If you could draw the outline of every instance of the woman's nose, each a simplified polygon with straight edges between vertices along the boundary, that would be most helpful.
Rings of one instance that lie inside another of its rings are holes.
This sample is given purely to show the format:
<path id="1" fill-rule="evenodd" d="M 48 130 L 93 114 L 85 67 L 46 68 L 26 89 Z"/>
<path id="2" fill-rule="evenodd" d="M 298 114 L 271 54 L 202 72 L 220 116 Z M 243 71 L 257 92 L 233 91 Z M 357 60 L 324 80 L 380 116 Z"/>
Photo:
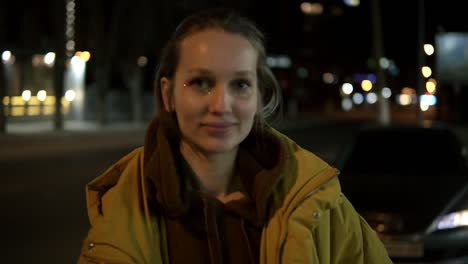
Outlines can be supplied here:
<path id="1" fill-rule="evenodd" d="M 209 111 L 215 113 L 221 113 L 230 112 L 231 110 L 231 96 L 229 93 L 228 87 L 225 85 L 217 85 L 217 86 L 213 88 L 210 94 L 209 103 Z"/>

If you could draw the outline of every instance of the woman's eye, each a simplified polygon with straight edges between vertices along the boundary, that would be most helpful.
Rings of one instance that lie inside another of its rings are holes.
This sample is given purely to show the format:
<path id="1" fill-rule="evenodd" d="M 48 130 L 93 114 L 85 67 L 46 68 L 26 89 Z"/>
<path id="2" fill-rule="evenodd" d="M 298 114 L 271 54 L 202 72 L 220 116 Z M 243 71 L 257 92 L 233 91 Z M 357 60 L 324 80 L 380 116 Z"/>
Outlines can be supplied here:
<path id="1" fill-rule="evenodd" d="M 251 84 L 248 80 L 238 80 L 234 82 L 234 85 L 235 93 L 239 96 L 243 97 L 248 96 L 252 93 L 253 89 L 252 85 Z"/>
<path id="2" fill-rule="evenodd" d="M 206 93 L 210 91 L 212 86 L 210 81 L 208 79 L 204 78 L 194 78 L 188 82 L 188 86 L 201 92 Z"/>

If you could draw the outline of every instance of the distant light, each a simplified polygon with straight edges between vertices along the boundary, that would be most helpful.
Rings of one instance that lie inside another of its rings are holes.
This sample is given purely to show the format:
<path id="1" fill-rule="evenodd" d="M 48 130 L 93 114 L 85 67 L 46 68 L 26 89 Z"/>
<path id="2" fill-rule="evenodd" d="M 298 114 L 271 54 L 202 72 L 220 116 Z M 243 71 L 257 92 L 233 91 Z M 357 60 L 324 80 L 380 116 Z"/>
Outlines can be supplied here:
<path id="1" fill-rule="evenodd" d="M 379 64 L 382 69 L 388 69 L 390 65 L 390 61 L 387 58 L 383 57 L 379 59 Z"/>
<path id="2" fill-rule="evenodd" d="M 462 210 L 464 211 L 458 211 L 442 216 L 438 222 L 437 227 L 440 230 L 449 229 L 468 226 L 468 210 Z"/>
<path id="3" fill-rule="evenodd" d="M 364 80 L 361 82 L 361 86 L 363 90 L 367 92 L 371 90 L 372 88 L 372 82 L 369 80 Z"/>
<path id="4" fill-rule="evenodd" d="M 30 101 L 31 97 L 31 91 L 29 90 L 24 90 L 22 93 L 22 99 L 27 102 Z"/>
<path id="5" fill-rule="evenodd" d="M 425 104 L 429 106 L 433 106 L 437 104 L 437 100 L 436 96 L 432 95 L 425 94 L 420 96 L 420 102 Z"/>
<path id="6" fill-rule="evenodd" d="M 362 104 L 364 101 L 364 96 L 360 93 L 355 93 L 352 98 L 353 102 L 358 105 Z"/>
<path id="7" fill-rule="evenodd" d="M 71 51 L 75 49 L 75 41 L 71 40 L 70 40 L 66 42 L 66 49 L 69 51 Z"/>
<path id="8" fill-rule="evenodd" d="M 421 70 L 422 73 L 425 78 L 427 78 L 431 76 L 432 75 L 432 71 L 430 67 L 428 66 L 423 66 Z"/>
<path id="9" fill-rule="evenodd" d="M 276 67 L 276 58 L 268 56 L 266 61 L 268 66 L 272 68 Z"/>
<path id="10" fill-rule="evenodd" d="M 71 11 L 75 9 L 75 2 L 73 1 L 71 1 L 67 3 L 66 7 L 67 11 Z"/>
<path id="11" fill-rule="evenodd" d="M 336 80 L 334 74 L 327 72 L 322 75 L 322 80 L 323 78 L 324 83 L 329 84 L 333 84 Z"/>
<path id="12" fill-rule="evenodd" d="M 429 105 L 426 104 L 422 102 L 420 102 L 420 107 L 421 111 L 425 112 L 426 111 L 429 109 Z"/>
<path id="13" fill-rule="evenodd" d="M 401 94 L 397 96 L 397 102 L 401 105 L 406 106 L 411 104 L 412 102 L 412 96 L 407 94 Z"/>
<path id="14" fill-rule="evenodd" d="M 371 92 L 372 93 L 368 93 L 366 96 L 366 102 L 370 104 L 375 104 L 377 101 L 377 95 L 375 93 Z"/>
<path id="15" fill-rule="evenodd" d="M 40 66 L 43 62 L 44 61 L 44 57 L 45 56 L 36 54 L 32 56 L 31 62 L 34 67 L 36 67 Z"/>
<path id="16" fill-rule="evenodd" d="M 285 56 L 279 56 L 277 59 L 277 66 L 281 68 L 289 68 L 291 65 L 291 59 L 289 57 Z"/>
<path id="17" fill-rule="evenodd" d="M 268 56 L 266 60 L 268 66 L 272 68 L 290 68 L 292 64 L 292 62 L 289 56 L 285 55 L 278 55 L 274 56 Z"/>
<path id="18" fill-rule="evenodd" d="M 360 5 L 360 0 L 343 0 L 344 3 L 348 6 L 352 7 L 356 7 Z"/>
<path id="19" fill-rule="evenodd" d="M 308 76 L 308 71 L 307 69 L 303 67 L 299 67 L 297 71 L 297 76 L 303 79 L 307 78 Z"/>
<path id="20" fill-rule="evenodd" d="M 351 100 L 352 99 L 347 98 L 343 98 L 345 99 L 342 99 L 341 104 L 342 108 L 344 111 L 348 111 L 352 109 L 353 104 Z"/>
<path id="21" fill-rule="evenodd" d="M 139 56 L 141 57 L 138 57 L 137 61 L 137 65 L 140 67 L 143 67 L 147 65 L 148 61 L 147 57 L 143 56 Z"/>
<path id="22" fill-rule="evenodd" d="M 344 83 L 341 88 L 342 88 L 342 92 L 347 95 L 350 95 L 353 91 L 354 89 L 352 84 L 348 83 Z"/>
<path id="23" fill-rule="evenodd" d="M 42 102 L 44 102 L 46 99 L 47 98 L 47 94 L 45 90 L 42 90 L 38 91 L 37 95 L 37 99 Z"/>
<path id="24" fill-rule="evenodd" d="M 430 80 L 426 82 L 426 89 L 428 93 L 433 94 L 436 92 L 436 85 L 433 81 L 432 83 Z"/>
<path id="25" fill-rule="evenodd" d="M 392 93 L 391 89 L 387 87 L 384 87 L 382 90 L 382 96 L 387 99 L 391 97 Z"/>
<path id="26" fill-rule="evenodd" d="M 76 92 L 73 90 L 67 90 L 65 94 L 65 98 L 68 102 L 72 102 L 76 97 Z"/>
<path id="27" fill-rule="evenodd" d="M 75 72 L 80 72 L 84 71 L 85 65 L 86 64 L 84 60 L 77 56 L 73 56 L 71 59 L 70 63 L 72 67 Z"/>
<path id="28" fill-rule="evenodd" d="M 324 9 L 322 4 L 318 3 L 303 2 L 300 7 L 302 12 L 307 15 L 319 15 L 323 13 L 323 9 Z"/>
<path id="29" fill-rule="evenodd" d="M 11 51 L 6 50 L 6 52 L 5 50 L 2 54 L 2 60 L 4 63 L 9 62 L 12 56 L 12 55 Z"/>
<path id="30" fill-rule="evenodd" d="M 3 105 L 6 106 L 10 104 L 10 97 L 8 96 L 4 96 L 3 99 Z"/>
<path id="31" fill-rule="evenodd" d="M 425 44 L 424 46 L 424 50 L 427 55 L 430 56 L 434 53 L 434 49 L 433 45 L 429 44 Z"/>
<path id="32" fill-rule="evenodd" d="M 90 52 L 86 51 L 83 51 L 79 56 L 84 62 L 88 62 L 90 60 L 91 56 Z"/>
<path id="33" fill-rule="evenodd" d="M 411 95 L 417 94 L 416 93 L 416 92 L 414 88 L 408 87 L 404 87 L 401 91 L 402 94 Z"/>
<path id="34" fill-rule="evenodd" d="M 46 65 L 50 66 L 54 63 L 56 55 L 54 52 L 49 52 L 45 55 L 43 60 Z"/>

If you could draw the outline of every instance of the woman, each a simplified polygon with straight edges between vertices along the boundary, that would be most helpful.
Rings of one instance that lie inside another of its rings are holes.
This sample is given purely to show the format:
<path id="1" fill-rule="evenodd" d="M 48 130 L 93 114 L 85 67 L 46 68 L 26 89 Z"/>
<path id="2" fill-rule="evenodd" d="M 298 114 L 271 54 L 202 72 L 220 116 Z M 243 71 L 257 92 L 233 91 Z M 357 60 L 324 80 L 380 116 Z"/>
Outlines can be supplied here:
<path id="1" fill-rule="evenodd" d="M 78 263 L 391 263 L 380 241 L 364 220 L 355 211 L 347 199 L 341 194 L 336 170 L 277 131 L 268 126 L 265 119 L 275 114 L 280 101 L 280 90 L 272 73 L 266 65 L 266 57 L 261 34 L 250 21 L 230 11 L 216 9 L 199 13 L 186 18 L 179 26 L 164 50 L 158 71 L 155 88 L 159 116 L 148 128 L 144 148 L 136 149 L 87 186 L 87 202 L 91 227 L 84 244 Z"/>

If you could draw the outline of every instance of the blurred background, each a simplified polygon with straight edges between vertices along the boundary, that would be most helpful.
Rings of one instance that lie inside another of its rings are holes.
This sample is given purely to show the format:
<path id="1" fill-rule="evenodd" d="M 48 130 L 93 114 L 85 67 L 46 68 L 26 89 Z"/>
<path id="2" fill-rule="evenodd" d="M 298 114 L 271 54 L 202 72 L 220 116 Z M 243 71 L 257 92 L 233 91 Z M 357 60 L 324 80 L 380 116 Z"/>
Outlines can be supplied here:
<path id="1" fill-rule="evenodd" d="M 74 263 L 89 225 L 86 216 L 84 185 L 127 152 L 143 143 L 145 127 L 154 116 L 153 84 L 155 71 L 162 47 L 181 19 L 195 11 L 214 6 L 232 7 L 254 20 L 265 33 L 269 64 L 279 81 L 283 90 L 284 117 L 273 125 L 333 165 L 342 145 L 351 141 L 354 134 L 363 124 L 442 124 L 453 130 L 466 146 L 468 138 L 468 25 L 463 18 L 467 15 L 462 1 L 344 0 L 323 0 L 309 1 L 287 0 L 254 1 L 246 0 L 74 0 L 16 1 L 0 0 L 0 167 L 2 183 L 0 193 L 3 212 L 2 227 L 6 236 L 2 241 L 7 263 Z"/>

